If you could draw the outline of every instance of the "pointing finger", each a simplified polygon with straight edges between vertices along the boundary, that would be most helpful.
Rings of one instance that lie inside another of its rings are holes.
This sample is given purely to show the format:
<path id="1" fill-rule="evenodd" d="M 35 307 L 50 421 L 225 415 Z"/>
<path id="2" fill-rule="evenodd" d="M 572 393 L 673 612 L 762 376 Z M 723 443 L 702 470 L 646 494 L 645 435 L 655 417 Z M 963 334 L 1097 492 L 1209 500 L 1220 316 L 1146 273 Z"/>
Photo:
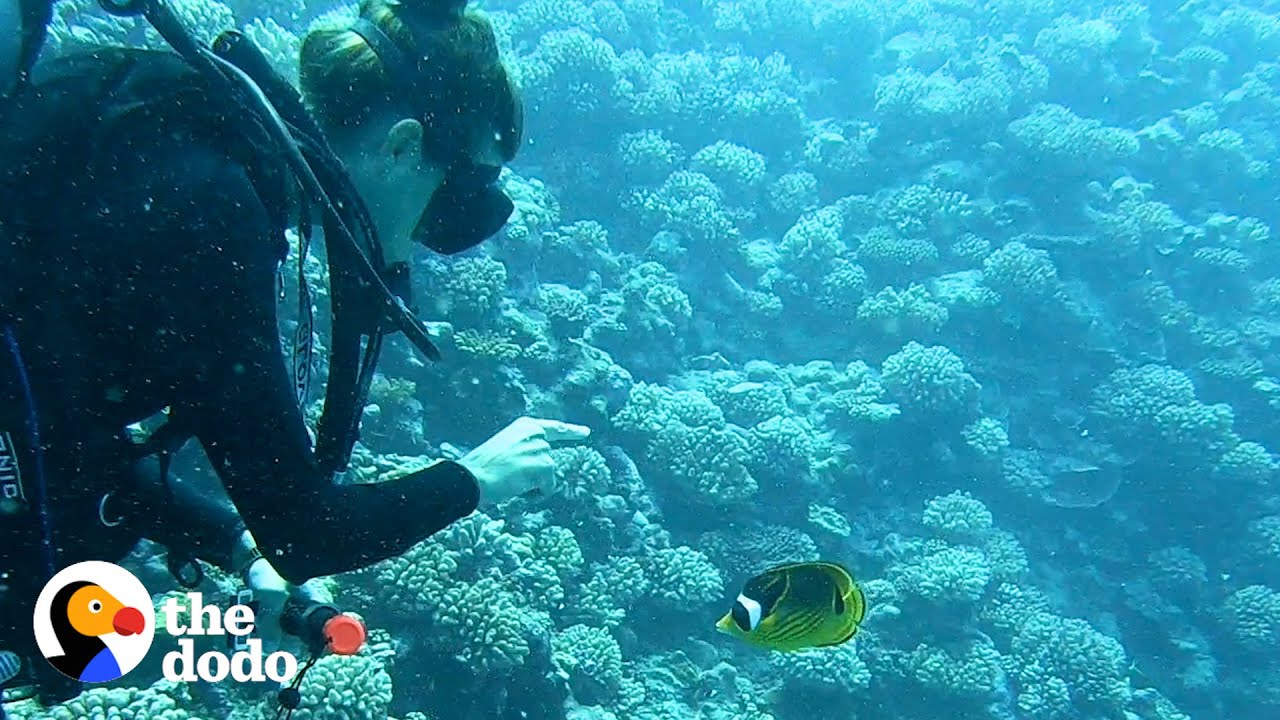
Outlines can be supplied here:
<path id="1" fill-rule="evenodd" d="M 590 436 L 591 431 L 589 427 L 553 420 L 538 420 L 548 442 L 580 441 Z"/>

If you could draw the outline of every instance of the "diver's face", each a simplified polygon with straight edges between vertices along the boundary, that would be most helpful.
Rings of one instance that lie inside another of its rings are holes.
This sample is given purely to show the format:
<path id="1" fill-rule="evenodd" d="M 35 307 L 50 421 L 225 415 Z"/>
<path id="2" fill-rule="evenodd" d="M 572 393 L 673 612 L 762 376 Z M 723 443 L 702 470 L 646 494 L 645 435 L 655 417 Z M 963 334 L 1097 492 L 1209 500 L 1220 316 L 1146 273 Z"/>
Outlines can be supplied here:
<path id="1" fill-rule="evenodd" d="M 355 138 L 335 148 L 346 166 L 376 226 L 383 250 L 383 260 L 388 265 L 407 261 L 411 255 L 413 231 L 435 192 L 444 180 L 444 169 L 424 158 L 421 150 L 424 128 L 420 122 L 410 117 L 382 123 L 372 123 Z"/>

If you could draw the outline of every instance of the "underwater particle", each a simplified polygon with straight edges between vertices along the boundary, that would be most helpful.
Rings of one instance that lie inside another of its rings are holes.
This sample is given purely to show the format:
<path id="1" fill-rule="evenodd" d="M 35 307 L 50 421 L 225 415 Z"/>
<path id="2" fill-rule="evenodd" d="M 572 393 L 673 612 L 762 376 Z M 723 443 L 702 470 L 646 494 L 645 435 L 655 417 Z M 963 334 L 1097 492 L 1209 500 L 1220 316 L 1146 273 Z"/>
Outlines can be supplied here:
<path id="1" fill-rule="evenodd" d="M 785 565 L 767 570 L 747 581 L 730 610 L 715 624 L 718 630 L 756 646 L 771 650 L 793 651 L 844 644 L 856 634 L 866 612 L 866 599 L 849 571 L 837 564 L 818 561 Z"/>

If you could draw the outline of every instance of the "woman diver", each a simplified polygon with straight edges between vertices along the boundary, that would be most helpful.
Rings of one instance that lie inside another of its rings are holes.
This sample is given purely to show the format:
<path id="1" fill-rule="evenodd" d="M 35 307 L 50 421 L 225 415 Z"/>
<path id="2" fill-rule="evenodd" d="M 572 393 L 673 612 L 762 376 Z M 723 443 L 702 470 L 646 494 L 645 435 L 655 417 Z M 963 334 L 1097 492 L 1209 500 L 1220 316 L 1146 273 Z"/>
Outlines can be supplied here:
<path id="1" fill-rule="evenodd" d="M 555 488 L 551 444 L 585 439 L 587 427 L 523 417 L 458 461 L 441 461 L 406 477 L 375 484 L 339 485 L 332 478 L 347 463 L 382 336 L 401 330 L 426 354 L 434 352 L 425 332 L 405 307 L 408 260 L 414 242 L 449 254 L 472 247 L 502 229 L 513 208 L 495 181 L 521 143 L 522 109 L 486 19 L 459 0 L 365 0 L 349 28 L 314 30 L 302 41 L 299 97 L 232 33 L 198 55 L 227 77 L 252 77 L 251 92 L 227 92 L 181 53 L 103 47 L 36 67 L 6 101 L 0 166 L 0 456 L 20 471 L 9 502 L 0 501 L 0 645 L 31 655 L 30 607 L 52 571 L 86 559 L 119 561 L 142 536 L 167 546 L 172 558 L 197 558 L 245 575 L 260 591 L 284 593 L 283 584 L 363 567 L 402 552 L 484 503 Z M 280 343 L 276 317 L 278 268 L 288 251 L 285 229 L 295 224 L 309 238 L 307 213 L 323 211 L 334 326 L 324 410 L 313 444 Z M 197 438 L 221 480 L 231 504 L 166 477 L 166 451 Z M 295 154 L 274 151 L 271 119 L 244 109 L 259 87 L 277 122 L 295 133 Z M 141 450 L 124 429 L 167 408 L 171 421 Z M 75 692 L 42 663 L 32 663 L 46 697 Z M 309 186 L 286 159 L 307 155 Z"/>

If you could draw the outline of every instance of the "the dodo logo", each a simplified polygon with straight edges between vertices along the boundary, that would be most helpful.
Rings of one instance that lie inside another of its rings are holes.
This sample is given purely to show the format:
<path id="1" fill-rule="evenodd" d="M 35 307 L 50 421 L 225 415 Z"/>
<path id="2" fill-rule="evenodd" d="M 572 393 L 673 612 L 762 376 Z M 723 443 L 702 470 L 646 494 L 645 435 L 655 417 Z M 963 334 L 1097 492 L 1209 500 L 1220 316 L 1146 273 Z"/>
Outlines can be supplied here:
<path id="1" fill-rule="evenodd" d="M 87 683 L 101 683 L 116 680 L 140 664 L 150 648 L 155 634 L 154 610 L 150 595 L 140 581 L 125 569 L 107 562 L 92 561 L 75 564 L 60 571 L 48 582 L 37 599 L 34 616 L 35 635 L 40 651 L 55 669 L 72 679 Z"/>

